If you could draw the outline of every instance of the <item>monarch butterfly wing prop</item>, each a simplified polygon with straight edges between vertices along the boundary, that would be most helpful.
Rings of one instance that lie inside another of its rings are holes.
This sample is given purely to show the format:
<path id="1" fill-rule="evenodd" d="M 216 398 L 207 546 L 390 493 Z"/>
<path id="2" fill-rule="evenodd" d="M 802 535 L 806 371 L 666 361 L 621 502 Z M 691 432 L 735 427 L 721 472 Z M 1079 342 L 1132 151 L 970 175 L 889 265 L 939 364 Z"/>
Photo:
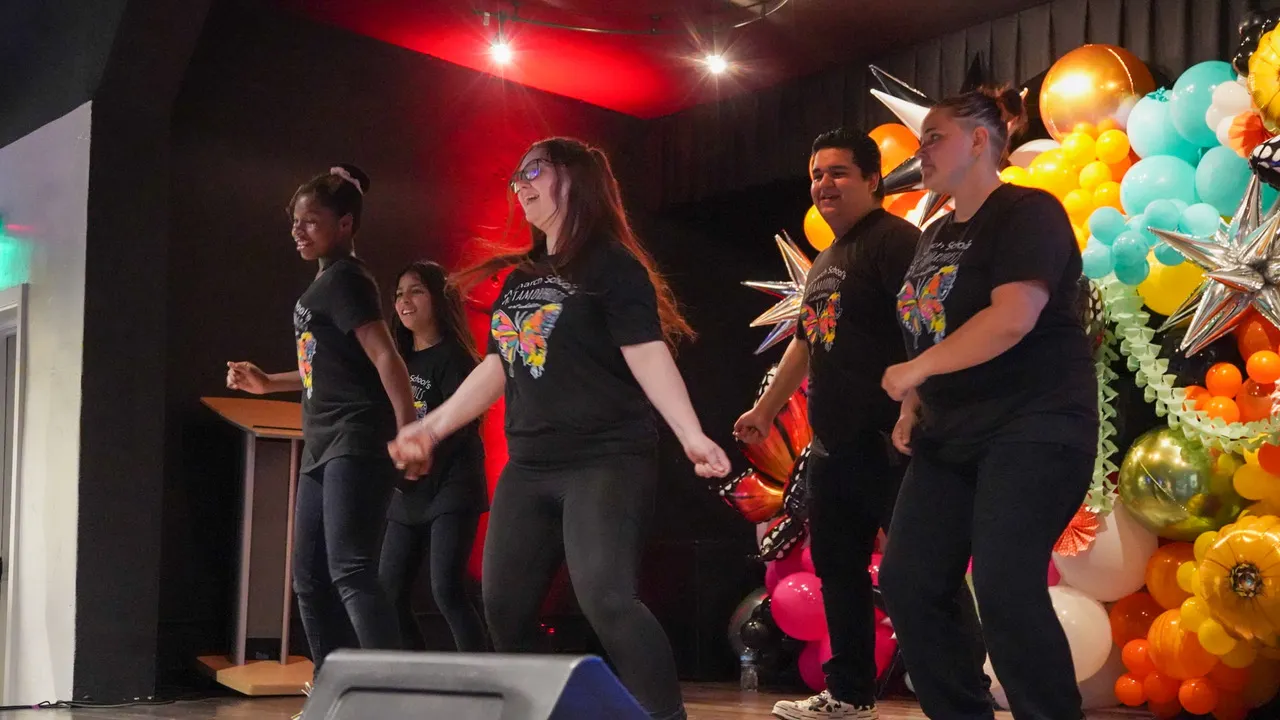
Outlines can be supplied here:
<path id="1" fill-rule="evenodd" d="M 746 472 L 721 485 L 718 492 L 721 498 L 749 521 L 753 523 L 762 522 L 776 516 L 782 510 L 784 499 L 784 490 L 780 485 L 753 469 Z"/>
<path id="2" fill-rule="evenodd" d="M 494 310 L 491 319 L 491 334 L 498 346 L 499 352 L 510 367 L 514 362 L 519 343 L 519 333 L 515 325 L 506 313 L 500 310 Z"/>
<path id="3" fill-rule="evenodd" d="M 799 548 L 807 535 L 805 524 L 802 520 L 789 515 L 784 515 L 770 522 L 769 526 L 759 543 L 759 559 L 767 562 L 783 558 Z"/>
<path id="4" fill-rule="evenodd" d="M 807 472 L 807 465 L 810 454 L 810 448 L 806 446 L 794 464 L 791 477 L 784 494 L 783 507 L 787 514 L 802 521 L 807 521 L 809 506 L 809 486 Z"/>
<path id="5" fill-rule="evenodd" d="M 562 304 L 552 303 L 539 308 L 523 320 L 519 333 L 519 351 L 534 378 L 542 376 L 547 354 L 547 341 L 562 309 Z"/>

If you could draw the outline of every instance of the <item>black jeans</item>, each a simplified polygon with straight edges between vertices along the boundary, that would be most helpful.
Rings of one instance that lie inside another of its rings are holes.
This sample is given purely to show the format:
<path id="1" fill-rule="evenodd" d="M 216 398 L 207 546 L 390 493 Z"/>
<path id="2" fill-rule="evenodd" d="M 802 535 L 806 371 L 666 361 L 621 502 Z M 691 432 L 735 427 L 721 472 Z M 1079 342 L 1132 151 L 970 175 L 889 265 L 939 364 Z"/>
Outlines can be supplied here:
<path id="1" fill-rule="evenodd" d="M 925 714 L 949 720 L 989 720 L 995 716 L 981 684 L 983 658 L 974 655 L 964 637 L 972 630 L 956 606 L 956 587 L 963 584 L 968 560 L 972 554 L 974 586 L 983 620 L 982 631 L 996 675 L 1005 689 L 1013 714 L 1019 720 L 1079 720 L 1083 715 L 1067 639 L 1052 606 L 1044 574 L 1053 546 L 1083 501 L 1092 477 L 1094 455 L 1058 443 L 993 443 L 976 458 L 961 464 L 944 462 L 917 447 L 897 502 L 889 546 L 881 568 L 880 581 L 911 678 Z"/>
<path id="2" fill-rule="evenodd" d="M 400 641 L 399 628 L 393 608 L 378 580 L 378 551 L 385 524 L 385 514 L 396 475 L 391 459 L 342 455 L 300 476 L 296 503 L 293 560 L 293 584 L 317 675 L 326 656 L 334 649 L 355 644 L 364 649 L 399 649 Z"/>
<path id="3" fill-rule="evenodd" d="M 462 652 L 483 652 L 486 648 L 484 629 L 478 613 L 467 594 L 465 585 L 466 567 L 479 521 L 479 514 L 446 513 L 425 524 L 411 526 L 389 520 L 383 544 L 379 573 L 382 584 L 395 606 L 405 649 L 426 650 L 425 642 L 412 607 L 413 588 L 423 566 L 424 555 L 429 561 L 429 577 L 433 599 L 450 626 L 456 649 Z"/>
<path id="4" fill-rule="evenodd" d="M 810 493 L 809 524 L 812 556 L 816 573 L 822 581 L 824 603 L 833 657 L 823 666 L 829 691 L 835 699 L 857 706 L 870 706 L 876 702 L 875 625 L 873 587 L 868 568 L 879 529 L 888 530 L 906 464 L 881 433 L 869 432 L 850 445 L 827 453 L 815 448 L 809 458 L 807 472 Z M 962 583 L 959 596 L 976 626 L 976 614 L 968 587 Z M 976 644 L 978 656 L 982 658 L 981 640 L 975 631 L 969 640 Z M 889 536 L 889 546 L 893 545 L 897 537 Z"/>
<path id="5" fill-rule="evenodd" d="M 646 524 L 652 512 L 657 475 L 656 459 L 652 454 L 606 457 L 578 465 L 539 470 L 508 463 L 495 489 L 484 552 L 483 587 L 485 614 L 497 652 L 528 652 L 534 648 L 539 611 L 550 582 L 564 559 L 579 603 L 617 670 L 624 685 L 655 718 L 684 718 L 684 709 L 670 644 L 661 625 L 637 597 L 637 575 Z"/>

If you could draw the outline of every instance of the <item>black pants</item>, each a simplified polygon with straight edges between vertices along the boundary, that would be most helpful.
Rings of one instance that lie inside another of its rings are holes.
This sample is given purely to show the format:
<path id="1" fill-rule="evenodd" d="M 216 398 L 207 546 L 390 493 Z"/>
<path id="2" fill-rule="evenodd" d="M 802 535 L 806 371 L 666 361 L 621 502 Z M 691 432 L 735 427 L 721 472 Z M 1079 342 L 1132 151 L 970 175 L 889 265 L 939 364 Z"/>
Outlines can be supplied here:
<path id="1" fill-rule="evenodd" d="M 401 640 L 394 610 L 378 580 L 378 551 L 385 524 L 385 514 L 396 473 L 390 459 L 367 457 L 345 456 L 333 459 L 300 476 L 297 494 L 293 559 L 293 584 L 317 675 L 326 656 L 334 649 L 355 644 L 364 649 L 399 649 Z"/>
<path id="2" fill-rule="evenodd" d="M 815 449 L 809 458 L 807 472 L 810 494 L 809 525 L 811 536 L 811 551 L 816 573 L 822 581 L 824 602 L 833 656 L 824 666 L 828 689 L 834 698 L 859 707 L 876 704 L 875 623 L 872 581 L 868 569 L 879 529 L 888 531 L 906 462 L 891 449 L 886 437 L 871 431 L 852 444 L 826 453 Z M 961 583 L 960 596 L 976 626 L 976 614 L 967 586 Z M 981 640 L 975 631 L 970 637 L 982 658 Z M 889 546 L 897 540 L 890 535 Z"/>
<path id="3" fill-rule="evenodd" d="M 989 720 L 995 716 L 981 685 L 983 658 L 973 654 L 964 634 L 971 631 L 956 602 L 956 587 L 963 584 L 968 560 L 972 553 L 974 586 L 983 620 L 982 631 L 996 675 L 1005 689 L 1013 714 L 1019 720 L 1079 720 L 1083 715 L 1068 643 L 1050 600 L 1045 575 L 1053 546 L 1083 501 L 1092 477 L 1094 455 L 1070 447 L 1048 443 L 993 444 L 974 460 L 961 464 L 944 463 L 917 447 L 897 502 L 889 546 L 881 568 L 880 581 L 915 690 L 927 716 L 952 720 Z"/>
<path id="4" fill-rule="evenodd" d="M 476 610 L 467 594 L 465 585 L 466 565 L 471 552 L 479 519 L 478 513 L 448 513 L 436 517 L 428 523 L 420 525 L 407 525 L 389 520 L 383 544 L 379 573 L 382 584 L 395 606 L 405 649 L 426 650 L 426 644 L 412 607 L 413 590 L 425 557 L 429 561 L 429 577 L 432 594 L 438 608 L 448 623 L 457 649 L 462 652 L 484 652 L 486 643 L 483 626 Z"/>
<path id="5" fill-rule="evenodd" d="M 650 454 L 606 457 L 583 465 L 540 470 L 508 464 L 496 487 L 484 550 L 483 587 L 485 614 L 497 652 L 527 652 L 534 649 L 539 611 L 550 582 L 564 559 L 579 603 L 617 670 L 624 685 L 655 718 L 684 718 L 683 704 L 670 644 L 662 627 L 637 597 L 637 574 L 646 523 L 651 515 L 657 478 L 656 458 Z"/>

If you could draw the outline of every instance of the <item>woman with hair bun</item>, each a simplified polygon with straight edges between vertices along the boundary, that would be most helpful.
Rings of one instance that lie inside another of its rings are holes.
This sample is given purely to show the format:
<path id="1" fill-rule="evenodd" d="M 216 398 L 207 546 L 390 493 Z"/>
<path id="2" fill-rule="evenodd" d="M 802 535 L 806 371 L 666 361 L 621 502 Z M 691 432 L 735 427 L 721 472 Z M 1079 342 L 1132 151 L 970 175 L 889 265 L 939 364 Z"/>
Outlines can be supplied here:
<path id="1" fill-rule="evenodd" d="M 1052 606 L 1045 575 L 1053 546 L 1083 501 L 1092 478 L 1098 433 L 1097 390 L 1089 344 L 1073 310 L 1082 268 L 1080 254 L 1066 213 L 1054 196 L 1037 189 L 1001 184 L 998 174 L 1006 156 L 1009 135 L 1023 120 L 1022 98 L 1005 88 L 966 93 L 940 102 L 924 119 L 920 154 L 925 188 L 954 197 L 956 210 L 931 224 L 924 232 L 897 301 L 909 361 L 887 368 L 882 387 L 903 405 L 892 438 L 912 458 L 896 507 L 879 580 L 923 711 L 933 718 L 994 718 L 992 703 L 982 681 L 983 657 L 972 641 L 956 599 L 970 560 L 987 651 L 1016 719 L 1075 720 L 1083 716 L 1068 641 Z"/>
<path id="2" fill-rule="evenodd" d="M 318 261 L 318 273 L 294 306 L 293 317 L 298 364 L 297 372 L 267 374 L 250 362 L 228 362 L 227 387 L 255 394 L 301 391 L 304 442 L 296 502 L 292 566 L 294 589 L 317 675 L 329 651 L 356 643 L 363 649 L 395 649 L 401 645 L 396 614 L 378 579 L 378 554 L 389 500 L 398 475 L 385 446 L 401 427 L 415 420 L 415 412 L 408 373 L 384 319 L 375 280 L 354 253 L 354 239 L 360 227 L 364 194 L 369 190 L 369 177 L 353 164 L 335 166 L 298 188 L 288 206 L 296 249 L 303 260 Z"/>

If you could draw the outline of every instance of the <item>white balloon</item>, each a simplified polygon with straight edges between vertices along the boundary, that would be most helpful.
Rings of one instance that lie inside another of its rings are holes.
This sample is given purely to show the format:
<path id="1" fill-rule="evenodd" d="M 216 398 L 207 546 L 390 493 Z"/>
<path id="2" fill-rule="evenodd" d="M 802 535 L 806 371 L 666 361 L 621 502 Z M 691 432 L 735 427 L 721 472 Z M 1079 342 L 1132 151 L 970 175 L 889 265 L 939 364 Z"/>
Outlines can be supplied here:
<path id="1" fill-rule="evenodd" d="M 1044 152 L 1061 147 L 1060 143 L 1051 139 L 1038 139 L 1027 142 L 1013 151 L 1009 158 L 1009 162 L 1013 165 L 1024 168 L 1029 167 L 1034 158 Z"/>
<path id="2" fill-rule="evenodd" d="M 1058 585 L 1048 589 L 1055 610 L 1069 642 L 1077 682 L 1090 677 L 1100 670 L 1107 660 L 1113 645 L 1108 614 L 1101 603 L 1075 588 Z"/>
<path id="3" fill-rule="evenodd" d="M 1220 123 L 1216 127 L 1216 134 L 1219 141 L 1223 146 L 1230 147 L 1228 143 L 1231 128 L 1234 122 L 1235 116 L 1230 116 L 1222 119 Z"/>
<path id="4" fill-rule="evenodd" d="M 1216 87 L 1212 96 L 1212 106 L 1218 108 L 1223 115 L 1235 115 L 1247 111 L 1251 108 L 1251 98 L 1248 90 L 1239 83 L 1224 82 Z"/>
<path id="5" fill-rule="evenodd" d="M 1219 105 L 1211 105 L 1205 115 L 1205 121 L 1208 127 L 1212 129 L 1216 129 L 1224 117 L 1234 117 L 1234 113 L 1227 113 Z"/>
<path id="6" fill-rule="evenodd" d="M 1144 585 L 1146 564 L 1158 545 L 1157 537 L 1139 524 L 1122 505 L 1117 504 L 1112 513 L 1102 519 L 1094 543 L 1085 551 L 1075 556 L 1053 555 L 1054 562 L 1064 583 L 1081 591 L 1095 600 L 1106 602 L 1116 601 L 1139 590 Z"/>
<path id="7" fill-rule="evenodd" d="M 1122 648 L 1113 644 L 1111 653 L 1103 667 L 1087 679 L 1079 683 L 1083 704 L 1083 709 L 1090 710 L 1115 707 L 1120 704 L 1115 693 L 1115 685 L 1120 676 L 1127 672 L 1122 660 Z"/>

